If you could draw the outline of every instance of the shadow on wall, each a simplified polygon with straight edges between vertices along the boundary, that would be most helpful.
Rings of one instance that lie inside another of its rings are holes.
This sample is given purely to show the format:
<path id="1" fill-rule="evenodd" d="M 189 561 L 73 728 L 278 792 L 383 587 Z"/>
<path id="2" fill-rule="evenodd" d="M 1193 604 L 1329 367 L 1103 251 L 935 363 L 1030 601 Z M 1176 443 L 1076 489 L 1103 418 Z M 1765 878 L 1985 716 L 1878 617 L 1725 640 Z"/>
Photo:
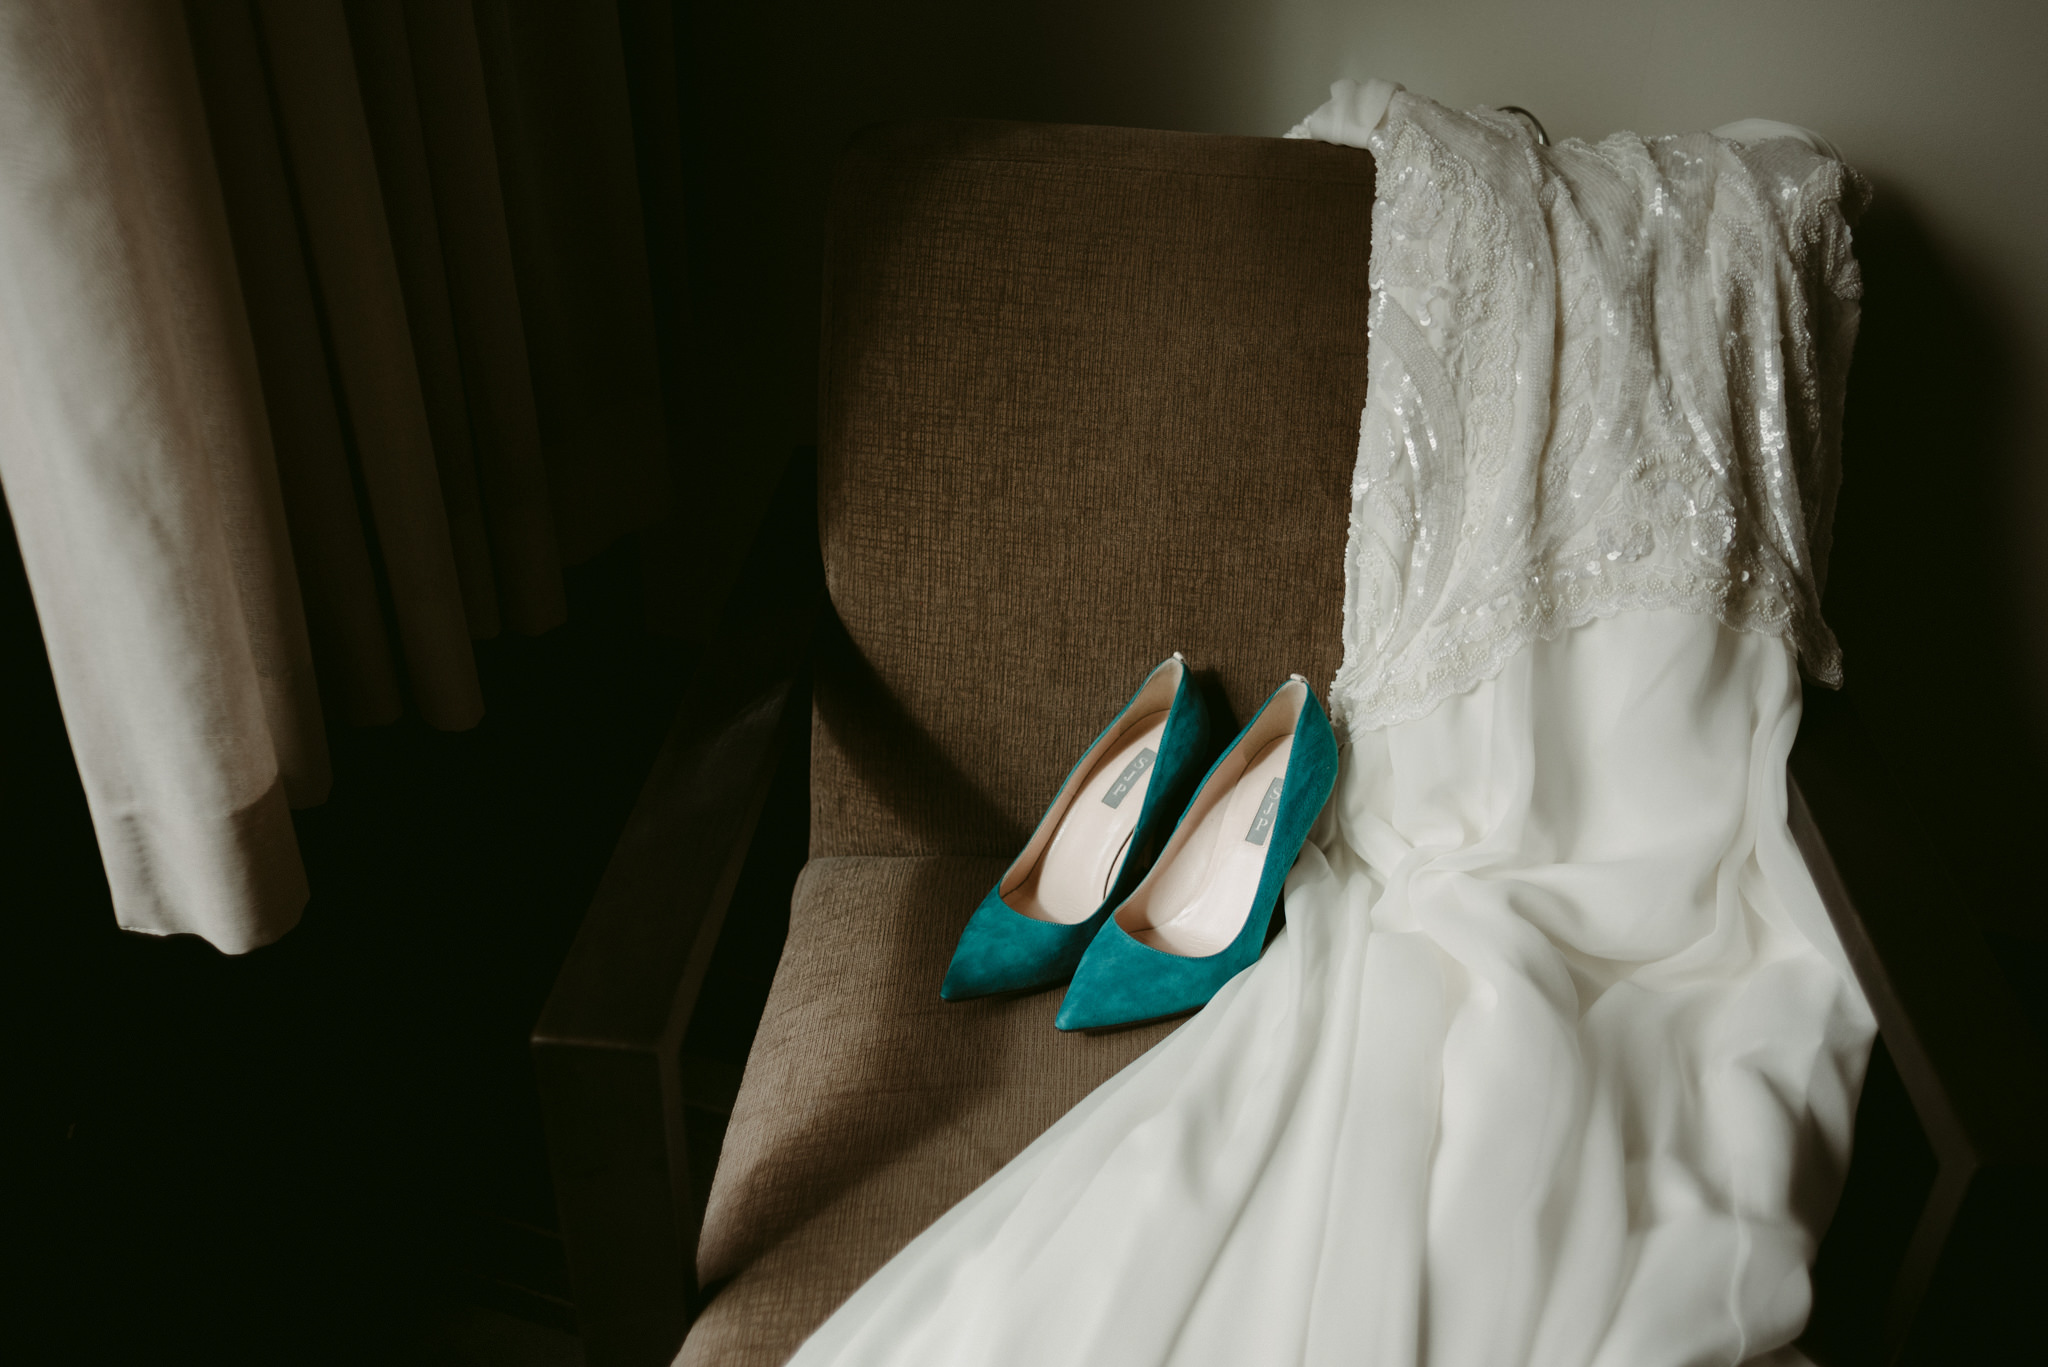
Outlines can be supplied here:
<path id="1" fill-rule="evenodd" d="M 1849 383 L 1844 436 L 1845 475 L 1824 609 L 1843 642 L 1849 695 L 1887 743 L 1902 792 L 1919 794 L 1929 842 L 1950 861 L 1960 896 L 1986 930 L 2039 940 L 2048 934 L 2034 851 L 2048 817 L 2048 766 L 2024 690 L 2028 672 L 2016 624 L 2025 619 L 2020 574 L 2003 537 L 2005 492 L 2019 485 L 2018 395 L 2012 351 L 1996 313 L 1972 295 L 1961 270 L 1943 259 L 1906 194 L 1885 184 L 1854 235 L 1865 284 L 1862 325 Z"/>

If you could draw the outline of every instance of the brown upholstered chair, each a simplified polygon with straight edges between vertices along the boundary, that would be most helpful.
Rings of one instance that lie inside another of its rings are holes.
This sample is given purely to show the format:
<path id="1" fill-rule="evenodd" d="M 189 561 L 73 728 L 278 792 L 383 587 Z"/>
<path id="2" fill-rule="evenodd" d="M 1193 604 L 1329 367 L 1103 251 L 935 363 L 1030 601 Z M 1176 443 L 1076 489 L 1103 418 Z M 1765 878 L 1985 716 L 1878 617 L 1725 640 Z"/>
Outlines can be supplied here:
<path id="1" fill-rule="evenodd" d="M 534 1037 L 561 1214 L 587 1356 L 594 1367 L 655 1367 L 676 1352 L 696 1367 L 774 1365 L 893 1252 L 1170 1026 L 1092 1038 L 1052 1030 L 1058 994 L 948 1006 L 936 994 L 956 934 L 1078 752 L 1150 664 L 1181 648 L 1240 716 L 1291 670 L 1324 682 L 1338 665 L 1348 483 L 1364 389 L 1372 162 L 1366 154 L 1308 142 L 975 122 L 886 126 L 859 137 L 839 166 L 827 243 L 817 522 L 829 606 L 786 564 L 758 566 L 680 716 Z M 1845 712 L 1816 702 L 1794 766 L 1835 852 L 1800 811 L 1800 834 L 1884 1027 L 1841 1221 L 1822 1258 L 1811 1350 L 1826 1362 L 1886 1361 L 1922 1336 L 1985 1323 L 1986 1277 L 2010 1283 L 2009 1211 L 2040 1199 L 2042 1065 L 1980 942 L 1916 915 L 1914 873 L 1888 864 L 1879 773 Z M 809 721 L 809 857 L 791 899 L 787 939 L 705 1197 L 719 1071 L 682 1048 L 774 766 Z"/>

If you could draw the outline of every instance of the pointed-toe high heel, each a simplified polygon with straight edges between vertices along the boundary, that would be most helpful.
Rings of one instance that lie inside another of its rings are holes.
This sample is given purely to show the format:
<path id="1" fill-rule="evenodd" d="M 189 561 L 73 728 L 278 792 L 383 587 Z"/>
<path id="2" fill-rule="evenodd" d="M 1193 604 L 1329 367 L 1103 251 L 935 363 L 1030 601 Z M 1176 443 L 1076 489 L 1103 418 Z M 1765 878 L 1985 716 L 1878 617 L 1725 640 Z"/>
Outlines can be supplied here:
<path id="1" fill-rule="evenodd" d="M 1021 853 L 977 908 L 960 938 L 940 992 L 951 1001 L 1047 988 L 1066 981 L 1117 902 L 1145 872 L 1185 805 L 1209 751 L 1211 727 L 1207 708 L 1179 652 L 1155 668 L 1128 703 L 1076 763 Z"/>
<path id="2" fill-rule="evenodd" d="M 1081 960 L 1055 1020 L 1061 1030 L 1105 1029 L 1184 1014 L 1205 1005 L 1225 982 L 1258 959 L 1286 876 L 1334 787 L 1339 759 L 1328 717 L 1298 674 L 1276 691 L 1209 771 L 1150 871 L 1116 908 Z"/>

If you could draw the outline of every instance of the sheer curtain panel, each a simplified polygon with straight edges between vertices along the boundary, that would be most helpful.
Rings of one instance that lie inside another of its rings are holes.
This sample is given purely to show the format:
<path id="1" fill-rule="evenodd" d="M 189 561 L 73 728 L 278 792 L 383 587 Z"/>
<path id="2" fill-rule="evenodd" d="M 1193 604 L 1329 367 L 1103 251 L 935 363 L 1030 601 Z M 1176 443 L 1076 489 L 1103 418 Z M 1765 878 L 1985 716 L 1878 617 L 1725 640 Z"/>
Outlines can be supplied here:
<path id="1" fill-rule="evenodd" d="M 650 147 L 672 148 L 679 130 L 634 123 L 643 108 L 677 119 L 675 52 L 625 56 L 617 7 L 497 0 L 9 0 L 0 6 L 0 471 L 121 925 L 154 934 L 197 933 L 229 953 L 271 942 L 294 924 L 310 897 L 289 810 L 324 801 L 331 783 L 325 724 L 385 725 L 409 713 L 442 730 L 476 726 L 486 709 L 471 641 L 500 631 L 543 632 L 566 618 L 562 567 L 657 527 L 664 545 L 691 531 L 666 523 L 675 461 L 678 291 L 651 287 L 679 270 L 680 242 L 650 241 L 640 185 Z"/>

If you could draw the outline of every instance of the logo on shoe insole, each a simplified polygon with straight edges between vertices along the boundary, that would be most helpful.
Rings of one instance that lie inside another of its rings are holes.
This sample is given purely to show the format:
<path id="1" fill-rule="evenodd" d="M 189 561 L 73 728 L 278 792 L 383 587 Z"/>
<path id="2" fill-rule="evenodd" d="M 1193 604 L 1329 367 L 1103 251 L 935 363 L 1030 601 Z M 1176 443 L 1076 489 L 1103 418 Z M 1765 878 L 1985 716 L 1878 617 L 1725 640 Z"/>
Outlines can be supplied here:
<path id="1" fill-rule="evenodd" d="M 1147 772 L 1157 758 L 1156 751 L 1150 748 L 1143 748 L 1128 764 L 1102 797 L 1103 804 L 1115 809 Z"/>
<path id="2" fill-rule="evenodd" d="M 1283 779 L 1277 776 L 1269 784 L 1245 839 L 1249 843 L 1261 846 L 1266 844 L 1276 818 L 1278 804 L 1282 791 Z"/>

